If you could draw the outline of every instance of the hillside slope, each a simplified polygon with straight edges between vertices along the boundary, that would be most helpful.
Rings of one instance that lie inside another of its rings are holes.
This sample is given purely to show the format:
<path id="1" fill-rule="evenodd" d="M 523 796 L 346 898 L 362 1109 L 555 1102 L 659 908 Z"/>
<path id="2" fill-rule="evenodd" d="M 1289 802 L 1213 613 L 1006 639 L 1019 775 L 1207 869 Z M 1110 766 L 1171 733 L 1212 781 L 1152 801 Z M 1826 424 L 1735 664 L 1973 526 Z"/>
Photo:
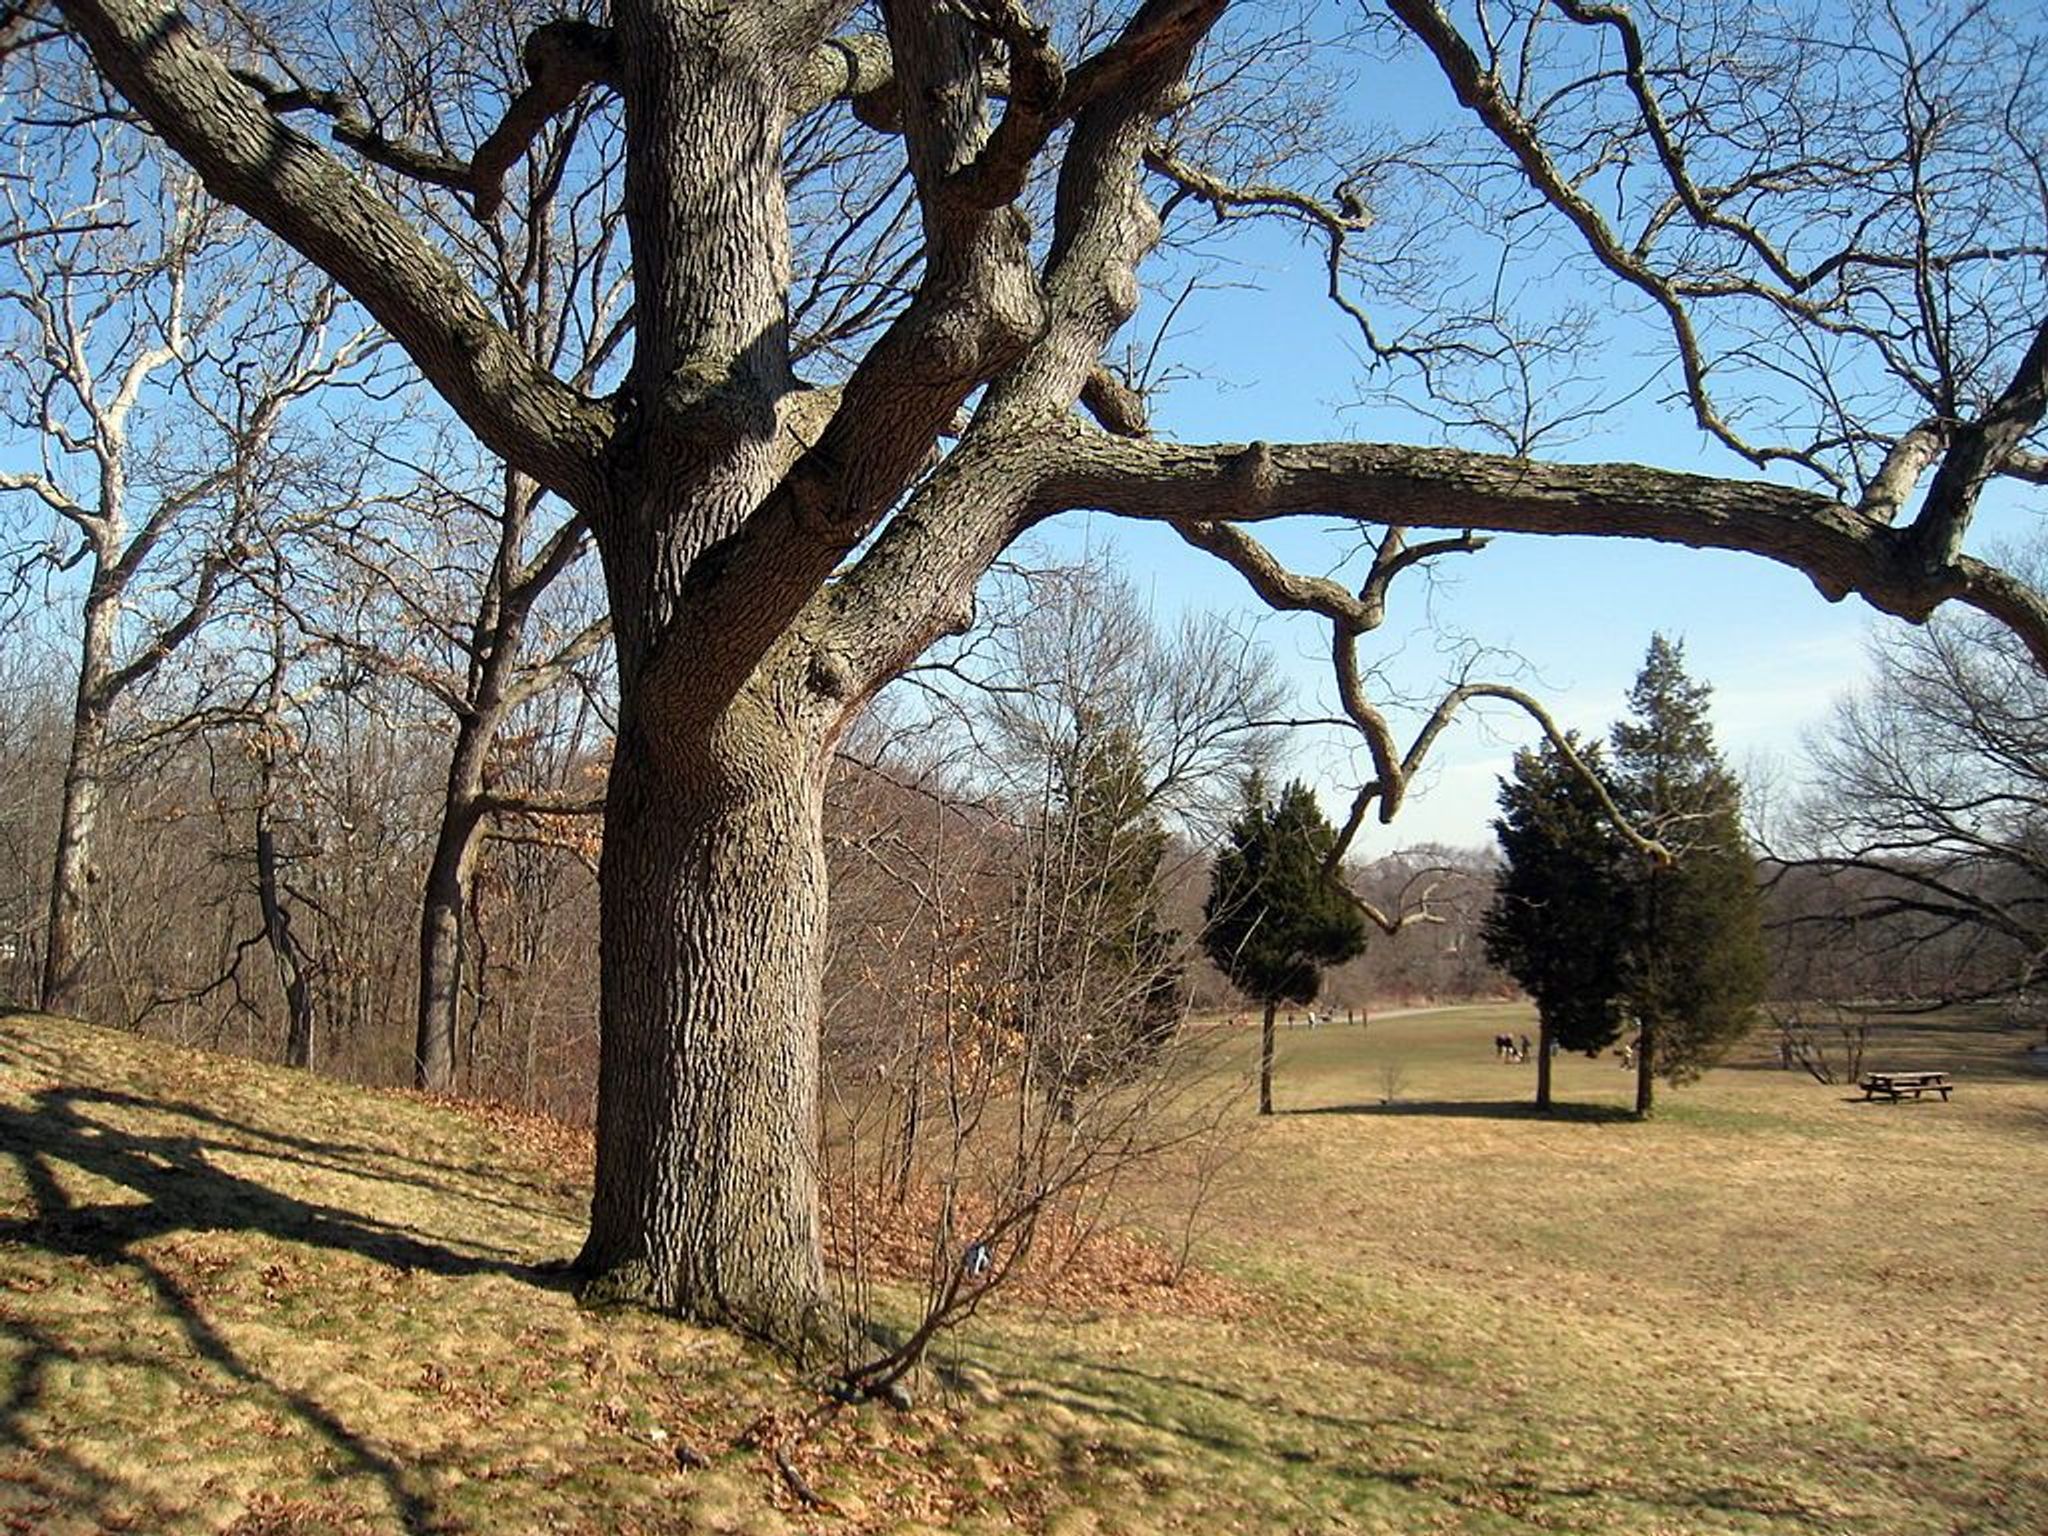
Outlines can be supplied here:
<path id="1" fill-rule="evenodd" d="M 0 1529 L 37 1532 L 750 1531 L 971 1520 L 989 1492 L 930 1447 L 954 1429 L 946 1411 L 842 1413 L 803 1443 L 789 1429 L 820 1400 L 780 1367 L 731 1338 L 632 1313 L 591 1314 L 576 1306 L 552 1268 L 574 1252 L 587 1206 L 587 1146 L 545 1124 L 389 1093 L 370 1093 L 230 1058 L 188 1052 L 62 1019 L 11 1014 L 0 1028 Z M 792 1471 L 830 1462 L 833 1512 L 805 1511 L 772 1453 L 785 1444 Z"/>

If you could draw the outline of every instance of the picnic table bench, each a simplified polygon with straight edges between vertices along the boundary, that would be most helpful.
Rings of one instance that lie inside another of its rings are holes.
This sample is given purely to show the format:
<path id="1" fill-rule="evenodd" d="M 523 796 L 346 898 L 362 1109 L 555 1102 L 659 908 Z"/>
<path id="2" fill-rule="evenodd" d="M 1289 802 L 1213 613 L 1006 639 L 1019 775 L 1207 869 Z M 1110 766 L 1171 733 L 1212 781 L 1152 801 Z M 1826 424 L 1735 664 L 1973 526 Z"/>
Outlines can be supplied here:
<path id="1" fill-rule="evenodd" d="M 1892 1071 L 1868 1073 L 1860 1080 L 1866 1102 L 1882 1093 L 1896 1103 L 1908 1093 L 1917 1099 L 1928 1091 L 1938 1091 L 1944 1101 L 1948 1100 L 1952 1087 L 1950 1076 L 1946 1071 Z"/>

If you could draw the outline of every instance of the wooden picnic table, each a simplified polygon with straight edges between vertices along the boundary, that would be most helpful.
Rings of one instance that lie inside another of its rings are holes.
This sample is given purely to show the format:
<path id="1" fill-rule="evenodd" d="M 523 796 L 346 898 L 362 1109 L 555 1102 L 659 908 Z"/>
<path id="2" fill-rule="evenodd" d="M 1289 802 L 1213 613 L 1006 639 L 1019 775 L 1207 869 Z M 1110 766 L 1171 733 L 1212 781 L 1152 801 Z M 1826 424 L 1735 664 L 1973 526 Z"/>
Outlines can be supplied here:
<path id="1" fill-rule="evenodd" d="M 1886 1071 L 1866 1073 L 1860 1081 L 1867 1101 L 1881 1094 L 1896 1102 L 1909 1093 L 1917 1099 L 1929 1091 L 1938 1091 L 1944 1101 L 1948 1100 L 1953 1084 L 1947 1071 Z"/>

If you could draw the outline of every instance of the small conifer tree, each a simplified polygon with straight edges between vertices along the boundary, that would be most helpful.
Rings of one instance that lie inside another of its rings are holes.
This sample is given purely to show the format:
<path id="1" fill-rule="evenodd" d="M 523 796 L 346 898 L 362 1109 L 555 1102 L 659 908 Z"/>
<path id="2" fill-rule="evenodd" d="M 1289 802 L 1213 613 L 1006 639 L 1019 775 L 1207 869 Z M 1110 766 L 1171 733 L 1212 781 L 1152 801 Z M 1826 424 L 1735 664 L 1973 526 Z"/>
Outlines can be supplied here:
<path id="1" fill-rule="evenodd" d="M 1045 863 L 1063 919 L 1065 940 L 1062 969 L 1090 993 L 1082 1006 L 1068 1009 L 1083 1026 L 1087 1046 L 1064 1042 L 1060 1078 L 1077 1083 L 1099 1075 L 1120 1075 L 1158 1051 L 1174 1036 L 1185 1008 L 1185 983 L 1178 954 L 1183 935 L 1160 922 L 1160 874 L 1170 837 L 1154 808 L 1140 745 L 1129 728 L 1117 727 L 1081 744 L 1060 788 L 1059 802 L 1044 832 L 1050 844 Z"/>
<path id="2" fill-rule="evenodd" d="M 1308 1004 L 1318 995 L 1323 969 L 1361 954 L 1366 944 L 1365 921 L 1356 906 L 1325 875 L 1324 866 L 1337 838 L 1305 783 L 1293 781 L 1269 804 L 1261 778 L 1247 779 L 1243 805 L 1213 868 L 1203 941 L 1207 954 L 1241 992 L 1263 1004 L 1259 1089 L 1261 1115 L 1271 1115 L 1275 1012 L 1282 1002 Z"/>

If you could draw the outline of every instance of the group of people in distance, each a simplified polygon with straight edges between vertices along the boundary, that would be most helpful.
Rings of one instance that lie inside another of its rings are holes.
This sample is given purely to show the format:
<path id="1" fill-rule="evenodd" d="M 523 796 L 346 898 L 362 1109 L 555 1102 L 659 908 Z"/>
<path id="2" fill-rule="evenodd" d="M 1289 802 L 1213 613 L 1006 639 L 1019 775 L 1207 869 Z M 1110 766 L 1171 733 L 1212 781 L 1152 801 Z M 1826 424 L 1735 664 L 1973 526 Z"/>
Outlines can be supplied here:
<path id="1" fill-rule="evenodd" d="M 1525 1033 L 1518 1035 L 1498 1032 L 1493 1040 L 1497 1059 L 1510 1063 L 1520 1063 L 1529 1060 L 1532 1047 L 1530 1037 Z M 1635 1046 L 1634 1040 L 1623 1044 L 1617 1052 L 1622 1069 L 1632 1069 L 1635 1064 L 1634 1056 Z M 1553 1039 L 1551 1047 L 1553 1057 L 1558 1053 L 1557 1043 Z"/>

